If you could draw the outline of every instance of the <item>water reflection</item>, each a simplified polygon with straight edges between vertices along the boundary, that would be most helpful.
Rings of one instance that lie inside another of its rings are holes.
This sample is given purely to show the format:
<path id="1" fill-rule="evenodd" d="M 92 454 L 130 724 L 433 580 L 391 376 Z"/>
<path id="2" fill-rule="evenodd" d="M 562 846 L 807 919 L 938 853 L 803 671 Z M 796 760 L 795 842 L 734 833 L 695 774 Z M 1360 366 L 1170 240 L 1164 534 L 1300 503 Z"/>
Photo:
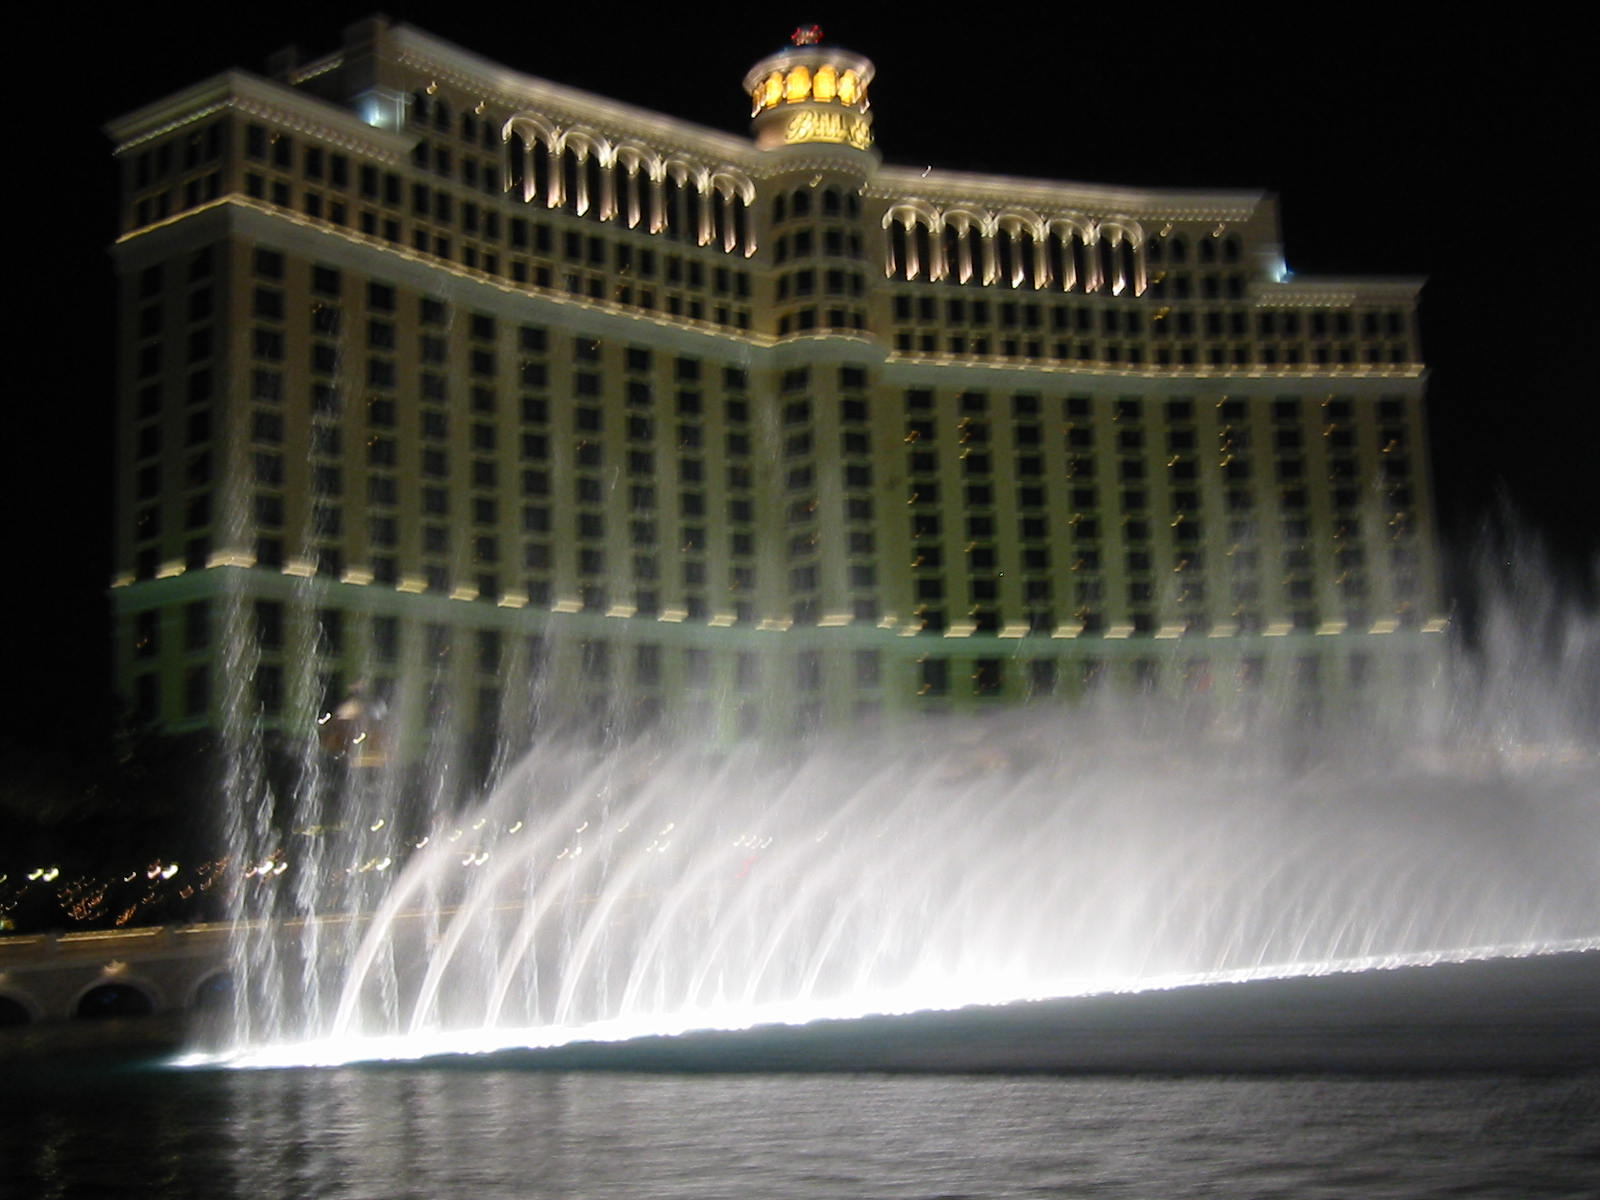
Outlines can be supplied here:
<path id="1" fill-rule="evenodd" d="M 47 1087 L 0 1126 L 0 1193 L 33 1196 L 402 1198 L 692 1197 L 696 1200 L 870 1195 L 888 1200 L 960 1195 L 1137 1197 L 1190 1195 L 1554 1197 L 1583 1194 L 1600 1167 L 1592 1147 L 1592 1117 L 1600 1108 L 1600 1076 L 1445 1078 L 1090 1078 L 663 1076 L 404 1068 L 252 1072 L 111 1073 Z"/>

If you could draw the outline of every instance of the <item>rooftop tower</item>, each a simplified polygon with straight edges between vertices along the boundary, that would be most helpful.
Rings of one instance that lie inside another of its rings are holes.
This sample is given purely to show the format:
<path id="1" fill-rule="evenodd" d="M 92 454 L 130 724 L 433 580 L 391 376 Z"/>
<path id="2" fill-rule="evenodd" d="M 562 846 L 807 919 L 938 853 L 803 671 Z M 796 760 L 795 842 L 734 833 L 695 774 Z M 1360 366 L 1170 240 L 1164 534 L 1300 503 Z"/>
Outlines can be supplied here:
<path id="1" fill-rule="evenodd" d="M 864 56 L 821 42 L 823 31 L 815 25 L 796 29 L 790 39 L 793 44 L 761 60 L 748 71 L 743 85 L 752 98 L 752 125 L 757 146 L 764 150 L 817 144 L 845 146 L 867 152 L 873 145 L 868 89 L 874 74 L 874 65 Z"/>

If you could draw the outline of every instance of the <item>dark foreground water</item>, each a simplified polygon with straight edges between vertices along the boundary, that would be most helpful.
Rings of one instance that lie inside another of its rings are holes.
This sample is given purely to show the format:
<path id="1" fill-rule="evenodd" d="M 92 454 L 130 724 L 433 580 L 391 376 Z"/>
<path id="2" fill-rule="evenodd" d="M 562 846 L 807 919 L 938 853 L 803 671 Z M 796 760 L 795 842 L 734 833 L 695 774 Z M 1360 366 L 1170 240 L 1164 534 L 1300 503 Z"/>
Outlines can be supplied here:
<path id="1" fill-rule="evenodd" d="M 1201 988 L 556 1050 L 341 1068 L 263 1070 L 171 1069 L 151 1046 L 171 1027 L 74 1025 L 0 1030 L 0 1198 L 326 1199 L 330 1200 L 569 1200 L 598 1197 L 905 1200 L 1007 1197 L 1181 1198 L 1600 1198 L 1600 956 L 1592 953 Z"/>
<path id="2" fill-rule="evenodd" d="M 1600 1193 L 1600 1075 L 1397 1077 L 1087 1077 L 792 1075 L 656 1075 L 430 1067 L 181 1073 L 138 1070 L 99 1075 L 96 1085 L 64 1076 L 20 1106 L 12 1094 L 0 1136 L 0 1193 L 8 1197 L 386 1198 L 763 1197 L 1139 1197 L 1592 1197 Z"/>

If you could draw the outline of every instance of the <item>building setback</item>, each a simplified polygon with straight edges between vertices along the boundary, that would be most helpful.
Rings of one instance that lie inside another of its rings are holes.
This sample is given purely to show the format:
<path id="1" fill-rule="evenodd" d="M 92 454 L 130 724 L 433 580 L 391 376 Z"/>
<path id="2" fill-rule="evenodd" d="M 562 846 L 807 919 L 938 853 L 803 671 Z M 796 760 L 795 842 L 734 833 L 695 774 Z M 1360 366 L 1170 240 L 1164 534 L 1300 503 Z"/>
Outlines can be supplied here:
<path id="1" fill-rule="evenodd" d="M 753 137 L 741 139 L 511 71 L 415 29 L 372 18 L 325 59 L 275 62 L 272 79 L 230 70 L 111 123 L 120 173 L 120 402 L 114 598 L 116 678 L 141 715 L 171 730 L 208 727 L 241 703 L 271 724 L 300 729 L 359 681 L 406 727 L 488 738 L 570 718 L 628 728 L 669 718 L 722 736 L 841 725 L 1135 684 L 1198 698 L 1282 687 L 1310 704 L 1416 678 L 1441 625 L 1413 281 L 1288 277 L 1273 197 L 1255 192 L 1139 189 L 884 166 L 872 141 L 869 60 L 804 37 L 748 71 Z"/>

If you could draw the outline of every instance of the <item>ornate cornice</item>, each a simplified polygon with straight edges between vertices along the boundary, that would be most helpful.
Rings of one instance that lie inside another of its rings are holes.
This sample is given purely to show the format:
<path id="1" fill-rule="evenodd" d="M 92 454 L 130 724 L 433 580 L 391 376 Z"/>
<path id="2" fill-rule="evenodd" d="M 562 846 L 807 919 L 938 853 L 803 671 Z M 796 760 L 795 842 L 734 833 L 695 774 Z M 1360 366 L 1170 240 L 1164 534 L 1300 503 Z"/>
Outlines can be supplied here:
<path id="1" fill-rule="evenodd" d="M 868 195 L 892 203 L 916 201 L 938 208 L 979 208 L 997 211 L 1027 209 L 1044 216 L 1088 213 L 1099 219 L 1121 217 L 1143 221 L 1197 221 L 1240 222 L 1252 219 L 1269 200 L 1267 193 L 1248 191 L 1145 189 L 938 170 L 925 170 L 888 166 L 879 170 L 868 185 Z"/>
<path id="2" fill-rule="evenodd" d="M 563 124 L 583 125 L 618 141 L 649 141 L 660 151 L 726 162 L 752 172 L 761 159 L 752 142 L 638 107 L 511 70 L 410 26 L 398 24 L 389 31 L 397 61 L 407 69 L 511 112 L 530 108 Z"/>
<path id="3" fill-rule="evenodd" d="M 416 138 L 373 127 L 346 109 L 315 96 L 239 70 L 231 70 L 109 122 L 104 129 L 115 143 L 114 154 L 124 153 L 152 139 L 218 110 L 235 109 L 353 151 L 383 160 L 398 161 L 409 155 Z"/>

